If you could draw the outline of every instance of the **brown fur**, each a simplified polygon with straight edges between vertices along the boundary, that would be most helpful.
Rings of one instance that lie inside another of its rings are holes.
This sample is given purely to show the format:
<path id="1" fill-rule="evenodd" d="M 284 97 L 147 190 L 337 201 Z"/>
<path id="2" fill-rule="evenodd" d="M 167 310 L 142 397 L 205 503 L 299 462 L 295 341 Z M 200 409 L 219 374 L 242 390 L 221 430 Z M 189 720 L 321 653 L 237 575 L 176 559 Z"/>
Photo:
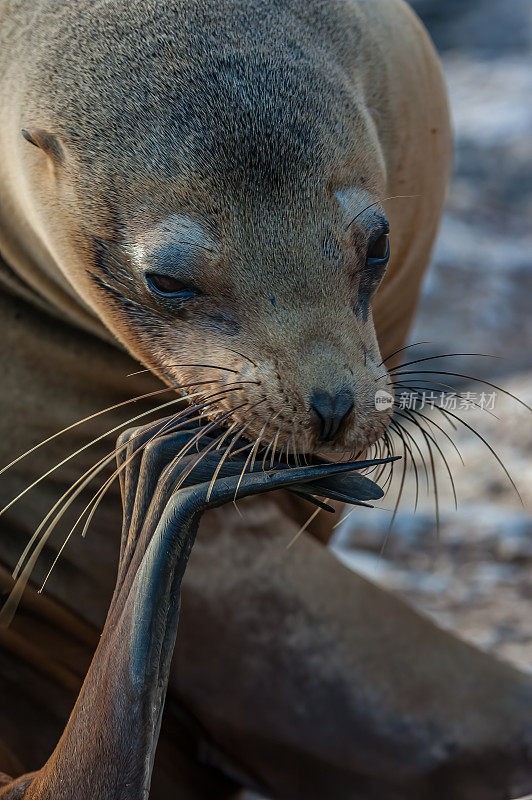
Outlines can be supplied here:
<path id="1" fill-rule="evenodd" d="M 4 462 L 75 419 L 155 386 L 149 377 L 122 378 L 136 368 L 125 349 L 166 381 L 215 378 L 217 372 L 171 367 L 176 363 L 215 363 L 238 371 L 230 379 L 260 379 L 261 387 L 233 393 L 232 404 L 267 398 L 274 413 L 287 414 L 281 441 L 301 449 L 320 449 L 307 411 L 310 390 L 351 385 L 357 405 L 332 449 L 359 449 L 380 434 L 388 419 L 372 406 L 373 390 L 386 379 L 379 357 L 404 344 L 442 209 L 452 151 L 446 101 L 438 60 L 419 21 L 401 0 L 308 2 L 82 2 L 4 2 L 0 9 L 0 145 L 0 234 L 5 332 L 2 448 Z M 230 508 L 206 515 L 183 587 L 183 614 L 152 795 L 219 798 L 232 796 L 240 784 L 257 785 L 278 798 L 428 797 L 499 798 L 521 774 L 530 704 L 530 680 L 447 635 L 336 562 L 316 540 L 305 536 L 288 556 L 285 549 L 301 513 L 282 497 L 250 500 L 244 525 Z M 116 492 L 109 493 L 86 541 L 72 540 L 48 586 L 58 609 L 25 603 L 11 634 L 3 634 L 6 657 L 0 678 L 10 689 L 0 717 L 4 745 L 30 769 L 44 764 L 72 705 L 74 683 L 59 678 L 58 666 L 79 677 L 93 645 L 69 634 L 64 608 L 94 632 L 103 622 L 114 582 L 120 509 Z M 189 267 L 205 296 L 177 313 L 148 293 L 142 273 L 160 247 L 184 240 L 200 254 Z M 93 457 L 87 454 L 57 472 L 5 518 L 2 560 L 11 567 L 38 520 Z M 98 419 L 1 477 L 0 493 L 8 499 L 71 450 L 124 418 L 116 412 Z M 385 212 L 391 228 L 391 262 L 367 317 L 355 298 L 375 211 Z M 258 435 L 271 412 L 258 405 L 248 433 Z M 345 223 L 373 203 L 348 230 Z M 94 461 L 106 451 L 101 442 L 94 449 Z M 91 495 L 83 492 L 75 516 Z"/>

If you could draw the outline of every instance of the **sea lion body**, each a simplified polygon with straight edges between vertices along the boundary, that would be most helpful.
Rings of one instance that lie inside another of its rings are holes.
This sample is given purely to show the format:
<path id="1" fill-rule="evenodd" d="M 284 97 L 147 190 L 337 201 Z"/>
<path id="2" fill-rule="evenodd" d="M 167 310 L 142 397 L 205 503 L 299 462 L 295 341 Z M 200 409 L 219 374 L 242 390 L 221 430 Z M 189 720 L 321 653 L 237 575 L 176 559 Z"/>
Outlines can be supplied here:
<path id="1" fill-rule="evenodd" d="M 4 463 L 76 420 L 162 386 L 149 374 L 136 375 L 138 359 L 169 383 L 201 380 L 205 373 L 194 367 L 171 372 L 174 362 L 217 364 L 236 371 L 238 379 L 257 379 L 257 360 L 268 354 L 261 378 L 274 403 L 272 415 L 296 396 L 294 445 L 316 446 L 305 402 L 319 375 L 329 384 L 364 374 L 354 399 L 365 398 L 365 421 L 350 441 L 347 429 L 338 450 L 378 434 L 383 425 L 371 403 L 373 374 L 385 382 L 370 312 L 361 300 L 350 318 L 342 305 L 349 294 L 343 238 L 349 222 L 375 224 L 372 206 L 385 207 L 392 241 L 389 267 L 371 305 L 383 356 L 403 346 L 442 210 L 450 166 L 451 140 L 445 91 L 437 58 L 421 23 L 401 0 L 370 2 L 82 2 L 78 4 L 4 1 L 0 9 L 0 253 L 4 328 L 1 450 Z M 285 546 L 309 512 L 281 495 L 250 500 L 243 521 L 231 507 L 207 513 L 184 581 L 182 617 L 152 796 L 232 798 L 243 783 L 286 798 L 426 797 L 434 775 L 466 773 L 480 753 L 509 749 L 522 734 L 521 710 L 530 688 L 527 679 L 458 642 L 340 565 L 316 539 L 305 536 L 287 556 Z M 11 628 L 1 633 L 4 650 L 0 679 L 9 689 L 0 711 L 1 771 L 39 767 L 57 739 L 90 656 L 112 592 L 120 528 L 119 492 L 111 486 L 85 540 L 74 535 L 50 577 L 45 597 L 29 590 Z M 71 452 L 81 450 L 3 515 L 2 556 L 5 580 L 42 517 L 79 475 L 110 451 L 103 439 L 84 451 L 85 443 L 122 424 L 129 416 L 117 408 L 69 431 L 1 476 L 0 496 L 7 501 Z M 172 313 L 147 291 L 144 262 L 157 257 L 201 277 L 203 300 Z M 65 526 L 50 540 L 34 575 L 43 579 L 69 528 Z M 482 678 L 465 696 L 455 690 L 468 670 Z M 157 406 L 158 396 L 125 407 L 132 417 Z M 71 506 L 72 523 L 93 494 L 88 486 Z M 415 659 L 396 637 L 415 642 Z M 256 436 L 269 418 L 257 412 Z M 242 391 L 242 403 L 259 402 L 256 395 Z M 331 533 L 329 520 L 322 522 L 321 538 Z M 354 272 L 361 258 L 355 236 Z"/>

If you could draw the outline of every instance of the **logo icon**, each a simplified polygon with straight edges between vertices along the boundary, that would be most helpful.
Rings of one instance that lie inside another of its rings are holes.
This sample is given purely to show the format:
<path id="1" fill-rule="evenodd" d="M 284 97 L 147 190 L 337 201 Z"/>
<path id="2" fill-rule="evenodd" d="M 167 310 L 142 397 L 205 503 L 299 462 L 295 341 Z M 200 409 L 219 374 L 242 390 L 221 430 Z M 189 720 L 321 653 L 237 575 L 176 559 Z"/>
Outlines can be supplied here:
<path id="1" fill-rule="evenodd" d="M 393 408 L 394 402 L 394 396 L 385 390 L 380 389 L 375 392 L 375 408 L 378 410 L 388 410 Z"/>

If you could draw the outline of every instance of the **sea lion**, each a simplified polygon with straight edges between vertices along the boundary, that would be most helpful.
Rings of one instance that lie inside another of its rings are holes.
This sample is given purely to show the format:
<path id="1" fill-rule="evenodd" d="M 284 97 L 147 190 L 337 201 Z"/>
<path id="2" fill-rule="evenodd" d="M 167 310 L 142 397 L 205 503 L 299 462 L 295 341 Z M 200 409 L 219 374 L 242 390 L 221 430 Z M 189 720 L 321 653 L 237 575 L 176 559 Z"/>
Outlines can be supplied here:
<path id="1" fill-rule="evenodd" d="M 439 63 L 422 25 L 401 1 L 357 2 L 95 2 L 61 2 L 4 2 L 1 8 L 0 235 L 6 328 L 3 449 L 6 462 L 66 425 L 137 394 L 143 396 L 136 415 L 158 406 L 146 395 L 159 389 L 149 375 L 135 375 L 126 390 L 125 373 L 135 371 L 131 354 L 171 386 L 186 387 L 237 433 L 289 452 L 359 451 L 383 434 L 391 413 L 375 408 L 375 391 L 388 385 L 382 356 L 403 346 L 442 209 L 450 165 L 451 140 L 445 93 Z M 285 554 L 300 513 L 283 495 L 253 499 L 244 522 L 225 508 L 206 514 L 183 586 L 183 614 L 170 684 L 168 712 L 151 794 L 180 790 L 187 797 L 230 797 L 244 784 L 286 798 L 411 797 L 499 797 L 528 765 L 526 750 L 530 680 L 445 634 L 345 568 L 316 540 L 304 536 L 290 555 Z M 55 605 L 29 597 L 8 634 L 2 679 L 12 687 L 1 714 L 3 751 L 29 768 L 42 765 L 59 734 L 115 584 L 120 506 L 116 491 L 107 493 L 88 539 L 71 539 L 47 587 Z M 5 515 L 4 562 L 11 569 L 41 517 L 80 473 L 108 452 L 98 437 L 124 422 L 117 408 L 64 435 L 79 457 L 62 465 Z M 40 450 L 2 476 L 6 502 L 51 467 Z M 73 504 L 76 517 L 90 496 L 85 489 Z M 94 459 L 83 448 L 95 438 Z M 52 560 L 62 542 L 47 545 Z"/>

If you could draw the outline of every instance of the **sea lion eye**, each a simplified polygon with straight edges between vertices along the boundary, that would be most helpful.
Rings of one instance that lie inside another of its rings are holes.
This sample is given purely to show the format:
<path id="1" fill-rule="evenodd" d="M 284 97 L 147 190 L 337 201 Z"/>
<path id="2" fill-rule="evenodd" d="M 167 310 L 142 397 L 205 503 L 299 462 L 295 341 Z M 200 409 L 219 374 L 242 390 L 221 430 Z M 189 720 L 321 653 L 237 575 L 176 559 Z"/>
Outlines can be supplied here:
<path id="1" fill-rule="evenodd" d="M 387 233 L 382 233 L 375 241 L 371 243 L 368 249 L 366 261 L 369 266 L 382 264 L 388 261 L 390 252 L 389 237 Z"/>
<path id="2" fill-rule="evenodd" d="M 197 296 L 200 292 L 196 289 L 185 284 L 171 276 L 159 273 L 146 273 L 146 279 L 148 286 L 154 293 L 167 297 L 177 298 L 183 300 L 187 300 Z"/>

